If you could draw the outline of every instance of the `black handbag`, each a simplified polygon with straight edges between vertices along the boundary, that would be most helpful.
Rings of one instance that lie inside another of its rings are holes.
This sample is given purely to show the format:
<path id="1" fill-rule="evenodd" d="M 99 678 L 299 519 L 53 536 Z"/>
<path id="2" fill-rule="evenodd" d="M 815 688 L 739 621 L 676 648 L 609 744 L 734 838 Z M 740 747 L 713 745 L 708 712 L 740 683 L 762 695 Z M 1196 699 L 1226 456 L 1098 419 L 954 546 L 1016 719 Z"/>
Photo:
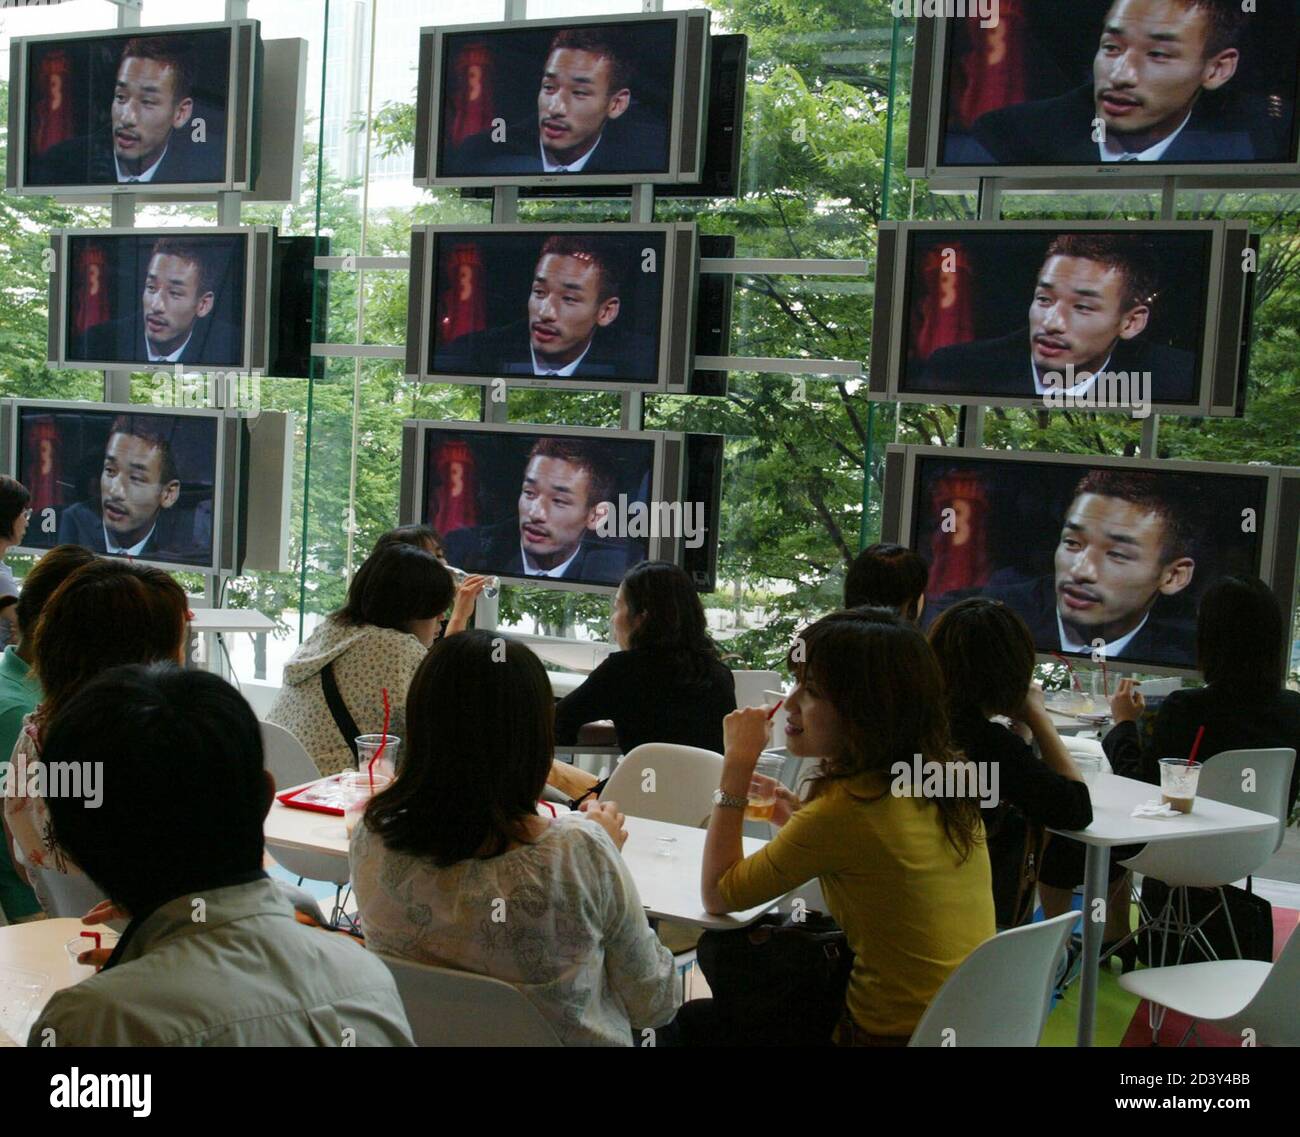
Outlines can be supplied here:
<path id="1" fill-rule="evenodd" d="M 1219 960 L 1248 959 L 1272 963 L 1273 959 L 1273 924 L 1271 903 L 1249 890 L 1250 882 L 1248 878 L 1248 890 L 1226 885 L 1222 890 L 1232 923 L 1230 930 L 1216 889 L 1192 888 L 1186 889 L 1189 919 L 1194 925 L 1214 909 L 1218 908 L 1200 927 Z M 1154 919 L 1162 911 L 1169 894 L 1169 887 L 1162 881 L 1146 876 L 1141 885 L 1141 904 Z M 1160 966 L 1162 935 L 1158 929 L 1138 935 L 1139 959 L 1149 966 Z M 1196 936 L 1187 938 L 1180 963 L 1202 962 L 1209 959 Z M 1178 947 L 1171 934 L 1164 961 L 1165 966 L 1174 965 Z M 1232 934 L 1234 930 L 1241 954 L 1235 949 Z M 1175 900 L 1175 916 L 1179 911 Z"/>
<path id="2" fill-rule="evenodd" d="M 713 995 L 715 1012 L 729 1033 L 752 1045 L 788 1046 L 829 1045 L 834 1028 L 843 1015 L 853 956 L 844 933 L 832 918 L 818 913 L 807 913 L 802 922 L 771 913 L 747 928 L 724 932 L 709 931 L 700 936 L 696 957 Z"/>

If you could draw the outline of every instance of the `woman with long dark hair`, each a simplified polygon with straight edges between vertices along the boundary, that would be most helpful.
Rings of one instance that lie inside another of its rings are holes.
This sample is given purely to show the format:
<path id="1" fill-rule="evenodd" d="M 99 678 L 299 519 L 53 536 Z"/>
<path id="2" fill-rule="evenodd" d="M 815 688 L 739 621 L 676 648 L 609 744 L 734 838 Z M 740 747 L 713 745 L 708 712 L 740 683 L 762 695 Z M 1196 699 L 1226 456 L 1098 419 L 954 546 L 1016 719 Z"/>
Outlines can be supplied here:
<path id="1" fill-rule="evenodd" d="M 778 897 L 817 877 L 831 914 L 844 930 L 855 960 L 835 1041 L 843 1045 L 905 1045 L 934 993 L 973 949 L 995 933 L 990 871 L 979 802 L 950 747 L 941 670 L 922 633 L 891 611 L 867 608 L 830 614 L 798 635 L 788 658 L 798 684 L 787 698 L 786 746 L 794 755 L 820 760 L 806 800 L 778 790 L 773 822 L 780 830 L 763 850 L 744 858 L 741 837 L 746 800 L 758 756 L 768 743 L 768 708 L 745 708 L 727 716 L 723 773 L 706 837 L 701 898 L 709 913 L 739 911 Z M 941 774 L 937 792 L 928 770 Z"/>
<path id="2" fill-rule="evenodd" d="M 370 947 L 405 958 L 487 975 L 512 983 L 535 1005 L 565 1043 L 573 1045 L 631 1045 L 633 1029 L 661 1027 L 673 1017 L 678 999 L 671 955 L 650 930 L 636 888 L 619 852 L 627 836 L 615 803 L 588 803 L 586 810 L 541 817 L 536 804 L 552 768 L 554 699 L 543 664 L 521 643 L 487 631 L 469 631 L 434 644 L 415 676 L 407 700 L 405 755 L 394 784 L 374 798 L 353 835 L 350 854 L 352 884 Z"/>
<path id="3" fill-rule="evenodd" d="M 708 633 L 702 604 L 686 571 L 669 562 L 655 561 L 638 563 L 625 575 L 615 600 L 610 630 L 620 650 L 604 661 L 581 686 L 562 699 L 556 710 L 556 737 L 559 744 L 574 744 L 583 723 L 612 719 L 624 754 L 646 741 L 673 743 L 722 752 L 722 718 L 736 708 L 734 680 Z"/>

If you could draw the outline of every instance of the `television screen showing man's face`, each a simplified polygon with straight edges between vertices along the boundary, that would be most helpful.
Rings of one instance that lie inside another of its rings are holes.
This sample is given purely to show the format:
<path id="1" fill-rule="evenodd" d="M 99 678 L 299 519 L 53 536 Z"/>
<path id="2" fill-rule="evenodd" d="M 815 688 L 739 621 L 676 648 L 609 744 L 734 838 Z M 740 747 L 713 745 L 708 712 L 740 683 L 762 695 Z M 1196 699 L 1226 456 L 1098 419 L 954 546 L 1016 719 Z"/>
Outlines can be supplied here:
<path id="1" fill-rule="evenodd" d="M 609 327 L 618 317 L 620 305 L 619 297 L 604 294 L 602 266 L 590 257 L 546 254 L 538 261 L 528 305 L 530 336 L 534 350 L 554 365 L 561 366 L 571 363 L 587 348 L 597 327 Z"/>
<path id="2" fill-rule="evenodd" d="M 143 194 L 156 185 L 225 183 L 228 176 L 226 157 L 230 94 L 231 31 L 225 28 L 170 33 L 142 30 L 30 44 L 27 51 L 30 100 L 25 110 L 24 181 L 33 186 L 96 186 L 131 183 Z"/>
<path id="3" fill-rule="evenodd" d="M 209 416 L 153 411 L 88 410 L 38 406 L 18 407 L 18 468 L 32 496 L 33 521 L 23 544 L 46 549 L 62 543 L 78 544 L 98 553 L 203 569 L 212 567 L 218 435 L 218 420 Z"/>
<path id="4" fill-rule="evenodd" d="M 1035 363 L 1045 371 L 1063 371 L 1070 364 L 1079 372 L 1094 372 L 1105 363 L 1118 339 L 1132 339 L 1146 327 L 1148 309 L 1130 305 L 1128 283 L 1122 271 L 1097 261 L 1073 256 L 1052 256 L 1044 264 L 1029 313 L 1031 343 Z"/>
<path id="5" fill-rule="evenodd" d="M 1137 467 L 1120 460 L 1093 467 L 1074 463 L 1006 457 L 953 457 L 926 453 L 915 456 L 910 547 L 926 560 L 930 572 L 923 621 L 927 626 L 960 600 L 977 595 L 1005 603 L 1025 621 L 1039 653 L 1091 656 L 1159 667 L 1195 667 L 1196 610 L 1206 587 L 1226 573 L 1259 575 L 1264 551 L 1260 535 L 1269 506 L 1267 476 Z"/>
<path id="6" fill-rule="evenodd" d="M 176 503 L 181 488 L 178 479 L 164 477 L 166 461 L 163 449 L 151 440 L 127 433 L 114 433 L 109 438 L 100 479 L 101 507 L 105 526 L 123 547 L 129 547 L 144 539 L 156 524 L 161 511 L 170 508 Z"/>
<path id="7" fill-rule="evenodd" d="M 1095 637 L 1111 642 L 1135 630 L 1160 595 L 1176 595 L 1192 582 L 1196 562 L 1172 549 L 1170 527 L 1166 517 L 1145 505 L 1102 494 L 1084 493 L 1073 501 L 1065 518 L 1055 556 L 1057 610 L 1061 619 L 1077 631 L 1077 639 L 1090 643 Z"/>
<path id="8" fill-rule="evenodd" d="M 538 379 L 572 386 L 658 382 L 668 249 L 663 231 L 603 232 L 585 231 L 437 232 L 434 236 L 432 279 L 427 290 L 435 311 L 426 364 L 430 375 L 500 378 L 535 385 Z"/>
<path id="9" fill-rule="evenodd" d="M 1281 165 L 1296 162 L 1300 2 L 1285 0 L 1256 5 L 1234 0 L 1002 0 L 996 21 L 959 17 L 947 19 L 948 45 L 939 164 L 948 167 L 1081 167 L 1126 162 L 1178 165 Z"/>
<path id="10" fill-rule="evenodd" d="M 180 77 L 176 65 L 167 61 L 128 55 L 124 57 L 118 70 L 111 115 L 114 147 L 119 160 L 128 172 L 135 174 L 145 171 L 161 158 L 174 130 L 181 128 L 190 120 L 193 100 L 180 90 Z"/>
<path id="11" fill-rule="evenodd" d="M 560 458 L 536 456 L 529 463 L 525 471 L 518 504 L 521 541 L 530 558 L 542 568 L 553 568 L 572 556 L 589 530 L 594 530 L 600 518 L 599 503 L 590 500 L 593 487 L 590 471 L 586 467 Z"/>
<path id="12" fill-rule="evenodd" d="M 543 146 L 555 164 L 565 164 L 580 158 L 596 144 L 608 121 L 619 118 L 627 109 L 631 96 L 629 88 L 615 84 L 615 61 L 607 56 L 589 51 L 566 47 L 553 50 L 547 58 L 537 99 L 539 128 Z"/>

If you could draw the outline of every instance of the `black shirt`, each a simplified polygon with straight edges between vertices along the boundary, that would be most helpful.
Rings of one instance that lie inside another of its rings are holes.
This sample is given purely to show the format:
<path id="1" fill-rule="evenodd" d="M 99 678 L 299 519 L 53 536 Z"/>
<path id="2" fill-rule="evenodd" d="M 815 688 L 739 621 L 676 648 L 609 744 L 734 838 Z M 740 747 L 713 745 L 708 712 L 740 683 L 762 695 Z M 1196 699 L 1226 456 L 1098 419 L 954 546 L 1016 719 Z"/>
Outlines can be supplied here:
<path id="1" fill-rule="evenodd" d="M 1156 714 L 1149 739 L 1141 739 L 1136 722 L 1117 723 L 1102 743 L 1116 773 L 1154 784 L 1160 783 L 1158 761 L 1165 757 L 1187 758 L 1200 725 L 1206 728 L 1197 756 L 1203 762 L 1222 752 L 1242 749 L 1295 748 L 1300 755 L 1300 693 L 1284 690 L 1247 697 L 1211 684 L 1201 688 L 1176 690 L 1165 699 Z M 1289 794 L 1290 808 L 1294 808 L 1300 788 L 1300 760 L 1292 771 Z"/>
<path id="2" fill-rule="evenodd" d="M 579 727 L 586 723 L 603 719 L 613 719 L 620 747 L 625 754 L 644 742 L 660 742 L 691 746 L 723 753 L 722 717 L 736 709 L 733 674 L 719 660 L 707 661 L 702 679 L 695 683 L 684 677 L 680 656 L 648 647 L 616 652 L 590 674 L 583 684 L 557 703 L 555 730 L 558 745 L 576 744 Z"/>
<path id="3" fill-rule="evenodd" d="M 1029 745 L 1010 730 L 973 712 L 958 712 L 953 715 L 951 726 L 953 740 L 970 762 L 996 767 L 999 807 L 985 813 L 997 922 L 1004 927 L 1014 922 L 1013 911 L 1020 882 L 1028 823 L 1054 828 L 1075 830 L 1086 828 L 1092 821 L 1092 806 L 1087 785 L 1057 773 L 1037 757 Z"/>

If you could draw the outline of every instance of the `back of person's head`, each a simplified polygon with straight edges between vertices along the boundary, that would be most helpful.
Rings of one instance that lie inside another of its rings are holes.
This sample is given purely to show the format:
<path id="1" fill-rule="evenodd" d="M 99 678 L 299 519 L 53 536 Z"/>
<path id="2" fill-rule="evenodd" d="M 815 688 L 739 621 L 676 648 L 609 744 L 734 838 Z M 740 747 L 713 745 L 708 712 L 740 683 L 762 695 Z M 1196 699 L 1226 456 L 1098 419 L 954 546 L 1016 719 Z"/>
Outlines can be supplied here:
<path id="1" fill-rule="evenodd" d="M 0 475 L 0 540 L 11 540 L 15 537 L 14 526 L 20 514 L 27 509 L 31 499 L 29 491 L 21 482 L 7 475 Z"/>
<path id="2" fill-rule="evenodd" d="M 455 587 L 450 573 L 434 554 L 409 543 L 391 542 L 375 550 L 358 569 L 349 588 L 345 605 L 333 616 L 338 622 L 357 626 L 368 625 L 405 631 L 413 621 L 433 618 L 445 612 L 454 597 Z"/>
<path id="3" fill-rule="evenodd" d="M 1287 629 L 1282 607 L 1271 589 L 1257 578 L 1243 575 L 1226 575 L 1215 580 L 1203 593 L 1198 614 L 1197 641 L 1198 668 L 1208 684 L 1245 693 L 1270 694 L 1282 689 L 1285 680 Z"/>
<path id="4" fill-rule="evenodd" d="M 851 565 L 845 580 L 845 608 L 875 607 L 892 609 L 914 623 L 919 617 L 928 580 L 929 569 L 924 559 L 911 550 L 897 544 L 879 543 L 861 551 Z"/>
<path id="5" fill-rule="evenodd" d="M 112 668 L 79 690 L 50 725 L 42 756 L 48 770 L 81 768 L 81 795 L 49 795 L 46 800 L 57 841 L 109 898 L 136 914 L 181 895 L 215 887 L 262 867 L 263 827 L 271 787 L 264 774 L 261 735 L 256 715 L 235 688 L 209 672 L 183 669 L 172 663 Z"/>
<path id="6" fill-rule="evenodd" d="M 394 528 L 383 533 L 376 541 L 372 551 L 372 555 L 381 549 L 393 545 L 409 545 L 430 553 L 442 560 L 445 556 L 445 552 L 442 537 L 433 526 L 425 524 L 411 524 Z"/>
<path id="7" fill-rule="evenodd" d="M 435 643 L 414 676 L 406 700 L 406 731 L 399 773 L 392 787 L 375 797 L 366 813 L 366 825 L 392 849 L 430 858 L 443 867 L 477 856 L 495 856 L 526 835 L 525 821 L 533 815 L 551 766 L 554 747 L 554 696 L 545 668 L 529 649 L 513 639 L 483 630 L 469 630 Z"/>
<path id="8" fill-rule="evenodd" d="M 703 606 L 688 574 L 681 567 L 666 561 L 643 561 L 629 570 L 621 582 L 625 603 L 632 626 L 629 638 L 629 647 L 663 650 L 704 659 L 717 659 L 717 649 L 708 633 Z"/>
<path id="9" fill-rule="evenodd" d="M 953 760 L 941 669 L 925 637 L 913 624 L 889 609 L 868 607 L 835 612 L 810 625 L 797 636 L 787 661 L 801 687 L 811 687 L 816 697 L 830 703 L 839 727 L 839 751 L 824 757 L 814 781 L 813 793 L 818 794 L 831 782 L 871 772 L 889 777 L 893 765 L 921 755 L 925 761 L 945 763 Z M 963 859 L 968 855 L 980 832 L 978 800 L 971 798 L 935 798 L 948 840 Z"/>
<path id="10" fill-rule="evenodd" d="M 32 636 L 44 607 L 59 586 L 75 572 L 97 559 L 92 552 L 80 545 L 64 544 L 53 548 L 43 555 L 24 578 L 15 613 L 21 640 Z"/>
<path id="11" fill-rule="evenodd" d="M 106 669 L 122 665 L 178 660 L 186 633 L 189 603 L 181 586 L 165 571 L 117 559 L 97 558 L 69 575 L 49 597 L 36 624 L 33 651 L 33 671 L 44 693 L 39 713 L 42 728 L 60 713 L 63 704 L 87 683 Z"/>
<path id="12" fill-rule="evenodd" d="M 929 630 L 929 642 L 942 669 L 950 711 L 973 711 L 985 718 L 994 714 L 1013 716 L 1023 704 L 1032 679 L 1036 653 L 1033 637 L 1021 616 L 1000 601 L 977 597 L 958 602 L 939 616 Z"/>

